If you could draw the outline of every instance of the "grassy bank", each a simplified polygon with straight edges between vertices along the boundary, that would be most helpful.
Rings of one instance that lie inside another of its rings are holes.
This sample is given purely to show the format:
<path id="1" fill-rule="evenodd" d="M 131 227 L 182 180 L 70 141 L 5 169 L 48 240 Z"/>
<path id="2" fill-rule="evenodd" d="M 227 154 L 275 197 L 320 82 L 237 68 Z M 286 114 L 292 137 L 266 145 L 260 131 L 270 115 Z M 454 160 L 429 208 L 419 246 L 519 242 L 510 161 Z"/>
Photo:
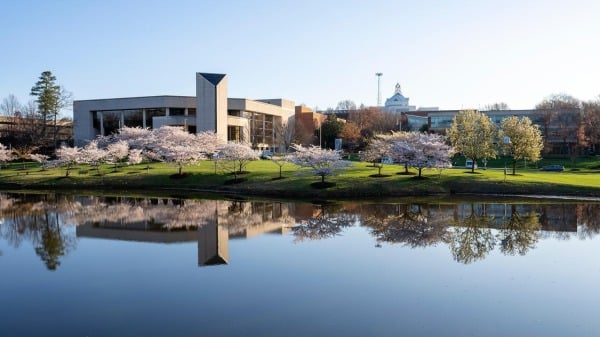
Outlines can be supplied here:
<path id="1" fill-rule="evenodd" d="M 65 177 L 65 169 L 53 169 L 43 170 L 33 163 L 7 165 L 0 172 L 0 187 L 4 189 L 59 189 L 82 190 L 88 189 L 129 190 L 161 190 L 166 189 L 188 193 L 198 191 L 292 198 L 340 198 L 385 197 L 467 193 L 486 194 L 520 194 L 600 197 L 600 170 L 593 168 L 561 172 L 541 172 L 536 169 L 519 169 L 516 175 L 505 175 L 502 169 L 477 170 L 473 175 L 463 168 L 423 171 L 424 179 L 416 179 L 415 175 L 402 175 L 404 168 L 397 165 L 386 165 L 382 171 L 383 177 L 371 177 L 378 171 L 366 163 L 357 162 L 348 170 L 336 177 L 327 177 L 328 181 L 334 182 L 335 186 L 324 189 L 315 188 L 310 185 L 319 181 L 320 177 L 297 174 L 299 169 L 291 164 L 283 166 L 283 179 L 279 179 L 279 167 L 268 160 L 253 161 L 247 167 L 248 172 L 240 176 L 246 181 L 232 185 L 233 176 L 215 169 L 214 162 L 204 161 L 197 165 L 184 168 L 182 177 L 176 177 L 177 168 L 161 163 L 146 164 L 120 167 L 116 170 L 111 166 L 105 165 L 96 170 L 86 166 L 79 166 L 72 170 L 69 177 Z"/>

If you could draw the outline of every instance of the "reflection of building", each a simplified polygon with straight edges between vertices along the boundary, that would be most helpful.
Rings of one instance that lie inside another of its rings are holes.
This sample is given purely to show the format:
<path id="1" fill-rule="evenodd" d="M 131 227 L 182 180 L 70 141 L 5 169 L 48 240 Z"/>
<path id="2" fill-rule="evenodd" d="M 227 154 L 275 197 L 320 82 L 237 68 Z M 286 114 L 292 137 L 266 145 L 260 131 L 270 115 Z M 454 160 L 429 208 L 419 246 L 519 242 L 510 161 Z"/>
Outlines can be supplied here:
<path id="1" fill-rule="evenodd" d="M 81 237 L 159 243 L 180 243 L 198 241 L 198 265 L 203 266 L 225 264 L 229 264 L 229 238 L 249 238 L 266 233 L 285 234 L 294 223 L 289 216 L 289 204 L 285 203 L 222 201 L 178 201 L 179 205 L 175 204 L 175 200 L 162 200 L 167 203 L 157 203 L 155 198 L 148 201 L 141 202 L 132 206 L 122 203 L 111 205 L 100 204 L 100 210 L 95 203 L 87 207 L 95 208 L 95 212 L 81 212 L 88 220 L 79 223 L 76 229 L 76 236 Z M 99 212 L 115 215 L 113 219 L 99 221 L 89 214 Z M 170 223 L 174 217 L 178 217 L 176 226 Z M 116 215 L 118 211 L 131 215 L 127 216 Z M 136 209 L 139 214 L 133 215 L 132 209 Z"/>
<path id="2" fill-rule="evenodd" d="M 196 73 L 196 96 L 156 96 L 85 100 L 74 101 L 74 143 L 79 147 L 99 135 L 109 135 L 124 126 L 131 127 L 156 128 L 164 125 L 181 126 L 193 133 L 205 131 L 215 131 L 223 140 L 248 141 L 256 148 L 277 150 L 276 128 L 293 116 L 294 110 L 294 102 L 284 99 L 273 99 L 255 100 L 227 97 L 227 76 L 222 74 Z"/>
<path id="3" fill-rule="evenodd" d="M 206 225 L 198 228 L 198 265 L 213 265 L 228 264 L 229 260 L 229 245 L 228 247 L 229 235 L 228 230 L 222 226 L 216 224 Z"/>

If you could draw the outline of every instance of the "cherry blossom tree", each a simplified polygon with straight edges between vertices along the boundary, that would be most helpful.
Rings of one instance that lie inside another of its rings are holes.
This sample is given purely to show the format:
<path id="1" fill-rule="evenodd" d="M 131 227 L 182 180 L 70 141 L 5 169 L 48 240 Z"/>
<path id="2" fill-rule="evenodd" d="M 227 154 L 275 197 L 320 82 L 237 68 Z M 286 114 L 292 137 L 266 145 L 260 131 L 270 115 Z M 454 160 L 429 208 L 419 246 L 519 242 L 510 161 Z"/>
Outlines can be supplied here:
<path id="1" fill-rule="evenodd" d="M 129 146 L 127 142 L 123 140 L 119 140 L 119 141 L 112 143 L 107 146 L 106 153 L 107 158 L 108 162 L 114 164 L 114 170 L 116 170 L 118 163 L 125 162 L 129 154 Z"/>
<path id="2" fill-rule="evenodd" d="M 206 131 L 196 134 L 196 136 L 200 151 L 206 156 L 209 157 L 219 150 L 225 143 L 215 132 Z"/>
<path id="3" fill-rule="evenodd" d="M 405 169 L 404 174 L 409 174 L 408 170 L 409 166 L 408 161 L 410 157 L 410 152 L 399 151 L 403 149 L 397 147 L 394 152 L 391 148 L 392 144 L 397 143 L 410 143 L 413 136 L 412 132 L 401 131 L 399 132 L 393 132 L 392 135 L 386 136 L 384 139 L 388 144 L 390 151 L 390 155 L 394 161 L 398 163 L 403 164 Z M 403 150 L 408 150 L 407 148 Z"/>
<path id="4" fill-rule="evenodd" d="M 385 160 L 390 157 L 390 137 L 385 135 L 376 135 L 371 141 L 365 150 L 360 155 L 361 160 L 366 161 L 372 163 L 373 167 L 377 168 L 378 172 L 377 176 L 381 176 L 381 171 L 383 167 Z"/>
<path id="5" fill-rule="evenodd" d="M 237 175 L 243 173 L 244 169 L 248 164 L 250 162 L 254 160 L 258 160 L 260 156 L 258 151 L 252 149 L 248 144 L 239 142 L 230 142 L 220 147 L 217 153 L 217 159 L 223 169 L 227 171 L 231 171 L 234 175 L 234 181 L 237 181 Z"/>
<path id="6" fill-rule="evenodd" d="M 49 158 L 49 156 L 42 154 L 37 154 L 35 153 L 30 155 L 30 158 L 35 161 L 41 164 L 42 168 L 44 169 Z"/>
<path id="7" fill-rule="evenodd" d="M 413 132 L 407 140 L 396 140 L 391 145 L 391 150 L 395 157 L 400 158 L 410 166 L 418 170 L 418 177 L 422 177 L 422 169 L 427 168 L 438 168 L 449 167 L 451 162 L 450 158 L 453 152 L 452 148 L 444 143 L 443 138 L 436 134 L 432 134 Z"/>
<path id="8" fill-rule="evenodd" d="M 189 165 L 194 164 L 205 158 L 205 156 L 197 137 L 193 134 L 187 132 L 180 127 L 164 126 L 157 129 L 152 130 L 153 140 L 149 145 L 151 151 L 157 154 L 159 159 L 165 162 L 173 164 L 178 167 L 178 175 L 181 176 L 183 167 Z"/>
<path id="9" fill-rule="evenodd" d="M 114 142 L 123 141 L 127 142 L 130 148 L 142 149 L 146 148 L 148 144 L 153 142 L 152 130 L 146 128 L 134 127 L 124 127 L 120 129 L 119 128 L 118 133 L 112 135 L 108 140 L 110 143 Z"/>
<path id="10" fill-rule="evenodd" d="M 63 144 L 60 148 L 56 150 L 57 160 L 52 163 L 52 166 L 60 166 L 66 168 L 66 177 L 68 177 L 71 169 L 78 163 L 82 161 L 81 153 L 82 153 L 81 149 L 77 147 L 69 147 Z"/>
<path id="11" fill-rule="evenodd" d="M 275 164 L 279 167 L 279 175 L 278 179 L 283 179 L 282 174 L 282 167 L 289 162 L 286 157 L 282 156 L 275 156 L 271 158 L 271 162 Z"/>
<path id="12" fill-rule="evenodd" d="M 85 163 L 96 169 L 99 175 L 100 173 L 100 165 L 105 161 L 107 156 L 107 152 L 98 146 L 98 141 L 94 140 L 84 146 L 80 151 L 80 155 L 76 162 Z"/>
<path id="13" fill-rule="evenodd" d="M 131 165 L 136 165 L 142 163 L 142 162 L 144 158 L 142 154 L 142 150 L 140 149 L 130 149 L 129 151 L 127 163 Z"/>
<path id="14" fill-rule="evenodd" d="M 295 152 L 289 155 L 289 161 L 301 167 L 310 168 L 310 171 L 299 171 L 299 173 L 307 172 L 321 177 L 321 185 L 325 184 L 325 177 L 330 176 L 335 176 L 338 172 L 346 169 L 352 163 L 342 160 L 340 155 L 337 151 L 328 149 L 322 149 L 316 146 L 303 147 L 302 145 L 294 144 L 293 143 L 292 148 Z"/>
<path id="15" fill-rule="evenodd" d="M 0 144 L 0 165 L 9 161 L 13 159 L 12 151 L 2 144 Z"/>

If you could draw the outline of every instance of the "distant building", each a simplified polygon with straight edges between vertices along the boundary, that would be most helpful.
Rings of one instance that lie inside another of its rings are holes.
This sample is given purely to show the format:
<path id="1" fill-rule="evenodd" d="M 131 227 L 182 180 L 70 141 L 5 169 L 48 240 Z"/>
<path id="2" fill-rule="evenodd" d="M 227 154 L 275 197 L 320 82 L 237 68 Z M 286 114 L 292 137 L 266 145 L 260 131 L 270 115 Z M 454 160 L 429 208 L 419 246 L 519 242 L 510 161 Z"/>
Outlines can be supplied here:
<path id="1" fill-rule="evenodd" d="M 385 104 L 383 109 L 388 112 L 393 112 L 397 113 L 411 111 L 416 111 L 416 106 L 409 105 L 409 98 L 402 95 L 401 87 L 398 82 L 395 87 L 395 92 L 390 98 L 386 99 Z"/>
<path id="2" fill-rule="evenodd" d="M 73 130 L 75 145 L 81 146 L 100 135 L 109 135 L 124 126 L 131 127 L 156 128 L 166 125 L 183 127 L 192 134 L 204 131 L 215 131 L 223 140 L 234 141 L 245 141 L 251 143 L 254 148 L 278 151 L 280 146 L 275 129 L 294 115 L 294 102 L 283 98 L 254 100 L 242 98 L 227 98 L 227 74 L 196 73 L 196 96 L 154 96 L 82 100 L 74 101 L 73 108 L 74 121 Z"/>
<path id="3" fill-rule="evenodd" d="M 405 112 L 421 110 L 432 111 L 438 110 L 438 107 L 430 107 L 424 108 L 422 107 L 418 109 L 413 105 L 409 105 L 409 98 L 404 96 L 402 93 L 400 83 L 396 83 L 394 94 L 390 98 L 386 99 L 385 104 L 382 110 L 392 113 L 401 113 Z"/>
<path id="4" fill-rule="evenodd" d="M 538 126 L 544 138 L 545 146 L 545 152 L 551 154 L 568 154 L 570 149 L 577 141 L 576 137 L 579 126 L 578 115 L 581 114 L 581 110 L 577 108 L 550 110 L 538 109 L 512 110 L 498 110 L 480 111 L 486 115 L 498 126 L 504 118 L 515 116 L 520 118 L 527 117 L 532 121 L 532 123 Z M 436 110 L 432 111 L 421 111 L 427 115 L 427 124 L 430 131 L 443 134 L 452 124 L 454 116 L 460 112 L 460 110 Z M 410 121 L 410 112 L 408 112 L 409 120 Z M 417 129 L 420 127 L 413 124 Z"/>
<path id="5" fill-rule="evenodd" d="M 315 145 L 319 144 L 320 128 L 322 123 L 326 120 L 327 116 L 325 114 L 314 112 L 310 108 L 303 106 L 295 106 L 295 142 L 301 145 Z"/>

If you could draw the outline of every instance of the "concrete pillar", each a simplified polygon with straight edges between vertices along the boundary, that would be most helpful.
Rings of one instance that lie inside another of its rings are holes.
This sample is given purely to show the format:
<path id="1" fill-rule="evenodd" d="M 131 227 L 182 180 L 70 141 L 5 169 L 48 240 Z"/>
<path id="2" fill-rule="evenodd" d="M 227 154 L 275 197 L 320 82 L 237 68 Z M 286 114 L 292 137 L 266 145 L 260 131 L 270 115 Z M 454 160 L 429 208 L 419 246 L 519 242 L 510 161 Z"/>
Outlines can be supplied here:
<path id="1" fill-rule="evenodd" d="M 227 142 L 227 78 L 226 74 L 196 73 L 196 122 L 197 132 L 206 131 L 216 132 L 219 138 Z"/>
<path id="2" fill-rule="evenodd" d="M 98 112 L 100 124 L 100 135 L 104 136 L 104 129 L 103 118 L 103 114 L 102 112 Z"/>

